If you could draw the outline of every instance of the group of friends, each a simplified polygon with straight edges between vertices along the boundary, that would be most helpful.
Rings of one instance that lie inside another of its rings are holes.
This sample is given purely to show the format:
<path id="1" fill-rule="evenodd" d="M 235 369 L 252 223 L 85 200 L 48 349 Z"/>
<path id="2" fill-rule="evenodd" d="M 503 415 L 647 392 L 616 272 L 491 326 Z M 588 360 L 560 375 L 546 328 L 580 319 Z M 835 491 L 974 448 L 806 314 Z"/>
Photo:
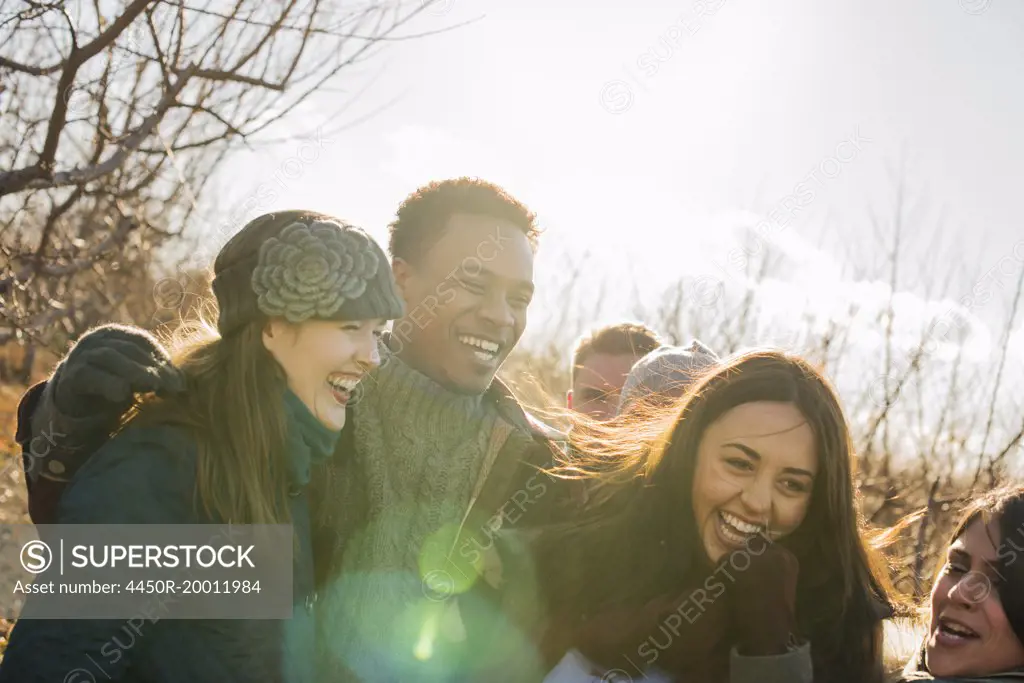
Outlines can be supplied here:
<path id="1" fill-rule="evenodd" d="M 31 518 L 35 524 L 290 524 L 293 529 L 293 615 L 287 620 L 158 620 L 108 656 L 129 635 L 124 620 L 21 620 L 14 626 L 0 668 L 0 683 L 105 679 L 120 682 L 481 682 L 880 683 L 891 681 L 1024 681 L 1024 561 L 1016 561 L 1024 522 L 1024 486 L 978 495 L 960 512 L 925 605 L 907 605 L 896 595 L 885 556 L 857 508 L 856 458 L 841 400 L 823 373 L 797 355 L 763 348 L 722 358 L 699 341 L 671 347 L 643 324 L 625 323 L 594 330 L 575 347 L 564 422 L 541 418 L 495 376 L 523 333 L 534 289 L 533 260 L 541 238 L 534 213 L 504 190 L 481 179 L 461 178 L 427 184 L 403 200 L 389 229 L 387 252 L 365 232 L 335 217 L 304 210 L 273 212 L 251 220 L 222 247 L 211 268 L 217 319 L 184 325 L 171 343 L 138 328 L 110 324 L 84 334 L 47 379 L 22 397 L 18 419 Z M 916 653 L 898 673 L 885 670 L 885 620 L 917 615 L 925 635 Z"/>

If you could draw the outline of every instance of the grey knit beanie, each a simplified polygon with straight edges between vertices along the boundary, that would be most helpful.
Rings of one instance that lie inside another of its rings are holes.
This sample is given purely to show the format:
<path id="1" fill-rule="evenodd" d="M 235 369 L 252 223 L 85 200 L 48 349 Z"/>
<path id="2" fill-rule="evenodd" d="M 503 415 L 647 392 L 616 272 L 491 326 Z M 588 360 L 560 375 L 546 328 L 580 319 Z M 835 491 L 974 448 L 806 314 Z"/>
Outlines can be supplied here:
<path id="1" fill-rule="evenodd" d="M 260 316 L 281 317 L 295 323 L 309 319 L 358 320 L 377 318 L 391 320 L 403 316 L 404 305 L 397 289 L 387 257 L 378 244 L 363 231 L 332 217 L 306 211 L 284 211 L 261 216 L 249 222 L 221 249 L 215 261 L 212 288 L 219 307 L 218 329 L 224 337 Z"/>
<path id="2" fill-rule="evenodd" d="M 718 364 L 720 359 L 712 350 L 697 340 L 693 340 L 689 347 L 663 346 L 642 357 L 633 366 L 626 380 L 621 393 L 618 410 L 620 414 L 636 399 L 657 394 L 666 397 L 676 397 L 682 394 L 703 371 Z"/>

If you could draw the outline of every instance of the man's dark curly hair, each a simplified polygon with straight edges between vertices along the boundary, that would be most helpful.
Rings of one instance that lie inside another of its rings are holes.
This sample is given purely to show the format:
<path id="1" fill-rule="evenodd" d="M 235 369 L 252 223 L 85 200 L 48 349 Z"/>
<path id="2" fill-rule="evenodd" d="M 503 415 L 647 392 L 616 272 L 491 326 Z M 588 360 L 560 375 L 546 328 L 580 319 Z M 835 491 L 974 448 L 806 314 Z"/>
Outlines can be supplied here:
<path id="1" fill-rule="evenodd" d="M 499 186 L 477 178 L 461 177 L 456 179 L 432 182 L 418 189 L 407 197 L 400 206 L 395 219 L 389 226 L 389 251 L 392 258 L 401 258 L 408 261 L 422 254 L 440 238 L 451 216 L 457 213 L 479 214 L 507 221 L 519 228 L 526 236 L 532 248 L 536 250 L 539 233 L 534 213 Z"/>

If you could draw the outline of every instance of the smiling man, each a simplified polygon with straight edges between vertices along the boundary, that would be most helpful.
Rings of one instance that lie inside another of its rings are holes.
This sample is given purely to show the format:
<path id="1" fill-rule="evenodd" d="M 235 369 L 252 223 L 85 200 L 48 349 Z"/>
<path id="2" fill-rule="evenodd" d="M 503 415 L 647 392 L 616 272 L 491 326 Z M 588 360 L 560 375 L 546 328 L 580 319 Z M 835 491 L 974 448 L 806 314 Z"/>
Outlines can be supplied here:
<path id="1" fill-rule="evenodd" d="M 527 310 L 533 296 L 533 262 L 537 236 L 533 213 L 498 188 L 479 182 L 462 180 L 428 186 L 413 194 L 403 203 L 391 228 L 390 248 L 396 280 L 409 308 L 408 316 L 394 324 L 395 350 L 398 356 L 451 390 L 469 394 L 482 394 L 490 385 L 498 369 L 520 338 L 527 322 Z"/>
<path id="2" fill-rule="evenodd" d="M 499 187 L 480 180 L 464 178 L 427 184 L 404 200 L 389 231 L 393 272 L 408 311 L 385 339 L 385 358 L 353 409 L 350 441 L 325 475 L 322 494 L 325 541 L 317 555 L 323 561 L 321 618 L 325 635 L 321 667 L 334 680 L 384 681 L 483 680 L 540 680 L 539 660 L 527 643 L 539 606 L 530 590 L 510 598 L 510 591 L 529 570 L 529 554 L 509 547 L 510 529 L 548 520 L 560 503 L 550 480 L 537 470 L 552 463 L 551 432 L 528 416 L 495 375 L 524 332 L 533 292 L 533 263 L 538 234 L 533 213 Z"/>

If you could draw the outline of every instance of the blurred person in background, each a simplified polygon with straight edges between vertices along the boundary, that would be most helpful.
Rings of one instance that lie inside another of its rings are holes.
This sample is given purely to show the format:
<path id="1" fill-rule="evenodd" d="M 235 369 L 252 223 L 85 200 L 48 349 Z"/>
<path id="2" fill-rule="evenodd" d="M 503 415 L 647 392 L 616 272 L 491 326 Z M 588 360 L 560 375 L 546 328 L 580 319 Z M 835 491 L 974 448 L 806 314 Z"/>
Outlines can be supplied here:
<path id="1" fill-rule="evenodd" d="M 853 451 L 847 422 L 833 388 L 821 374 L 800 358 L 777 352 L 752 352 L 716 364 L 672 405 L 631 408 L 611 423 L 595 423 L 570 435 L 576 459 L 559 471 L 560 476 L 584 479 L 590 483 L 587 504 L 575 522 L 548 528 L 536 542 L 539 572 L 549 601 L 549 624 L 543 647 L 551 663 L 567 656 L 549 675 L 548 683 L 627 680 L 804 683 L 826 681 L 869 683 L 883 680 L 882 619 L 893 611 L 887 566 L 868 543 L 856 505 Z"/>
<path id="2" fill-rule="evenodd" d="M 927 635 L 919 653 L 908 664 L 898 679 L 900 683 L 927 681 L 950 683 L 1024 681 L 1024 526 L 1024 487 L 1017 486 L 992 491 L 971 502 L 962 513 L 944 553 L 929 597 Z"/>
<path id="3" fill-rule="evenodd" d="M 639 359 L 661 346 L 661 340 L 655 332 L 642 324 L 625 322 L 599 328 L 592 331 L 578 341 L 573 352 L 571 367 L 571 386 L 566 395 L 567 407 L 597 420 L 608 420 L 616 414 L 623 385 L 630 370 Z"/>
<path id="4" fill-rule="evenodd" d="M 321 475 L 347 420 L 347 404 L 360 382 L 379 364 L 378 338 L 388 320 L 402 316 L 402 303 L 383 250 L 365 233 L 326 215 L 290 210 L 255 218 L 226 244 L 215 259 L 212 285 L 219 311 L 216 325 L 191 332 L 166 358 L 174 367 L 150 354 L 160 344 L 138 329 L 109 327 L 82 338 L 45 386 L 45 398 L 72 416 L 85 416 L 97 407 L 91 393 L 122 400 L 131 381 L 123 365 L 131 358 L 141 374 L 161 374 L 163 397 L 149 396 L 128 413 L 126 425 L 92 453 L 79 453 L 82 462 L 61 495 L 53 522 L 61 524 L 292 524 L 296 542 L 293 564 L 293 617 L 287 620 L 158 620 L 132 633 L 124 620 L 18 620 L 0 666 L 0 681 L 14 683 L 96 680 L 96 667 L 106 680 L 180 683 L 253 681 L 315 683 L 314 575 L 308 485 Z M 128 647 L 113 647 L 122 640 L 131 640 Z"/>
<path id="5" fill-rule="evenodd" d="M 716 353 L 698 340 L 692 340 L 688 347 L 662 346 L 637 361 L 630 371 L 621 389 L 616 406 L 616 414 L 620 415 L 632 409 L 635 404 L 641 403 L 646 406 L 667 405 L 677 400 L 700 378 L 701 374 L 721 363 Z"/>

